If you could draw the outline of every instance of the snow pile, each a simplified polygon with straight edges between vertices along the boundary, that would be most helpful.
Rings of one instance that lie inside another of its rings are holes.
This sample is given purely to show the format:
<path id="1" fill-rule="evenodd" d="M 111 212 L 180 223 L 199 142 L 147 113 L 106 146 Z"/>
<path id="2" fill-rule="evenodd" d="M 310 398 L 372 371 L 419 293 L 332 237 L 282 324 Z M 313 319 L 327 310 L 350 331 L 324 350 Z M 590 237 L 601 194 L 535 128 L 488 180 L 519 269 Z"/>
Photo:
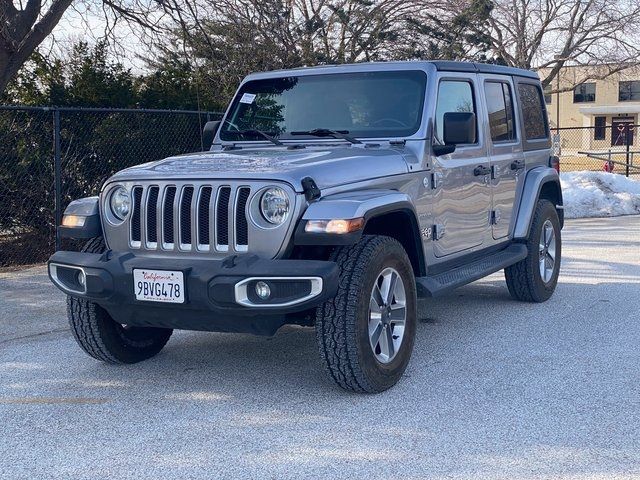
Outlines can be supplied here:
<path id="1" fill-rule="evenodd" d="M 640 181 L 630 179 L 622 175 L 603 172 L 580 171 L 563 173 L 560 176 L 563 194 L 566 218 L 601 217 L 640 214 Z"/>

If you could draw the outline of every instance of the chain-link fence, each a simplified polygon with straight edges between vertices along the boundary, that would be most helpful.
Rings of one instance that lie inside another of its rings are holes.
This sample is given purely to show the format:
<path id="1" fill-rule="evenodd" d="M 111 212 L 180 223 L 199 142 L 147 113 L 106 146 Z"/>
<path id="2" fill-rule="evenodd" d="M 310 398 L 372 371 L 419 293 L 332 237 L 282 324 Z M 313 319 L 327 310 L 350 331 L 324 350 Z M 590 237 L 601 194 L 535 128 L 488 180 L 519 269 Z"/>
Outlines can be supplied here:
<path id="1" fill-rule="evenodd" d="M 147 110 L 14 107 L 0 106 L 0 267 L 43 262 L 56 248 L 56 226 L 66 205 L 74 199 L 97 194 L 102 184 L 110 175 L 124 168 L 178 154 L 202 150 L 202 127 L 206 121 L 220 118 L 222 114 L 210 112 Z"/>
<path id="2" fill-rule="evenodd" d="M 581 170 L 604 171 L 626 175 L 640 178 L 640 149 L 639 126 L 628 122 L 614 120 L 612 125 L 605 125 L 590 127 L 562 128 L 552 131 L 555 154 L 560 157 L 561 171 L 565 172 Z"/>
<path id="3" fill-rule="evenodd" d="M 221 113 L 186 111 L 21 107 L 0 106 L 0 267 L 43 262 L 56 248 L 56 226 L 66 205 L 74 199 L 97 194 L 103 182 L 115 172 L 129 166 L 202 149 L 202 127 L 207 120 L 221 118 Z M 552 131 L 555 153 L 561 157 L 561 171 L 587 170 L 604 171 L 640 177 L 640 129 L 633 123 L 614 120 L 612 125 L 561 129 Z"/>

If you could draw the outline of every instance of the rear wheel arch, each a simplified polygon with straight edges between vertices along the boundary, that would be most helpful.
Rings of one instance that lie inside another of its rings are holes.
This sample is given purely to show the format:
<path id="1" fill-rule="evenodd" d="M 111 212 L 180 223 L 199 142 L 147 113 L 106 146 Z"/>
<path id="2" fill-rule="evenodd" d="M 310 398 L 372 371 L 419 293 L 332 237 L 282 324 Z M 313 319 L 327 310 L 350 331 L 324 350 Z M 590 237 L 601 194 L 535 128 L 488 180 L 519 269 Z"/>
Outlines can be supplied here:
<path id="1" fill-rule="evenodd" d="M 529 236 L 534 213 L 539 200 L 549 200 L 555 206 L 560 222 L 560 226 L 562 229 L 564 222 L 563 200 L 560 179 L 557 172 L 553 169 L 548 167 L 537 167 L 528 172 L 519 202 L 515 225 L 513 235 L 514 239 L 520 241 L 526 240 Z"/>
<path id="2" fill-rule="evenodd" d="M 563 197 L 560 182 L 558 181 L 549 180 L 542 184 L 540 190 L 538 197 L 538 200 L 546 199 L 553 203 L 556 208 L 560 222 L 560 227 L 564 227 L 564 208 L 557 208 L 563 206 Z"/>

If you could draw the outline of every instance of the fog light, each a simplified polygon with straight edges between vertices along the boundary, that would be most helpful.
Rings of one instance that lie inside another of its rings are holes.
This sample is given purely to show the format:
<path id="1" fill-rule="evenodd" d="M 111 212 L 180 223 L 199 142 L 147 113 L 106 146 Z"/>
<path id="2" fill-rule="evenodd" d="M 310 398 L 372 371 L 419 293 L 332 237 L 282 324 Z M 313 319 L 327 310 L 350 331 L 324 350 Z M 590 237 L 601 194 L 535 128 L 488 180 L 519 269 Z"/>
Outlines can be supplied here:
<path id="1" fill-rule="evenodd" d="M 260 299 L 265 300 L 269 298 L 271 294 L 271 291 L 269 286 L 266 282 L 262 281 L 258 281 L 255 286 L 255 290 L 257 295 Z"/>
<path id="2" fill-rule="evenodd" d="M 80 286 L 84 288 L 86 287 L 86 277 L 83 270 L 79 270 L 77 274 L 77 281 Z"/>

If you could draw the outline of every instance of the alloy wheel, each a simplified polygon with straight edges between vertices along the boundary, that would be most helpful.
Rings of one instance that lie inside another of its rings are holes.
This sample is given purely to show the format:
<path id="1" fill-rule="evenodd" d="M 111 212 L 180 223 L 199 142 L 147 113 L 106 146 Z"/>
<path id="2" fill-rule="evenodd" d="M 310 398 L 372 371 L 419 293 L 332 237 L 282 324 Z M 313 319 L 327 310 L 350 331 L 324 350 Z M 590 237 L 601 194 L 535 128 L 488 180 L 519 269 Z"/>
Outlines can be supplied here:
<path id="1" fill-rule="evenodd" d="M 552 223 L 550 220 L 546 220 L 543 225 L 539 245 L 539 266 L 541 278 L 545 283 L 549 283 L 553 276 L 556 258 L 556 234 Z"/>
<path id="2" fill-rule="evenodd" d="M 369 321 L 368 325 L 370 345 L 377 360 L 381 363 L 386 364 L 391 362 L 397 354 L 403 341 L 407 314 L 405 286 L 397 270 L 387 266 L 378 276 L 371 292 L 369 311 Z"/>

